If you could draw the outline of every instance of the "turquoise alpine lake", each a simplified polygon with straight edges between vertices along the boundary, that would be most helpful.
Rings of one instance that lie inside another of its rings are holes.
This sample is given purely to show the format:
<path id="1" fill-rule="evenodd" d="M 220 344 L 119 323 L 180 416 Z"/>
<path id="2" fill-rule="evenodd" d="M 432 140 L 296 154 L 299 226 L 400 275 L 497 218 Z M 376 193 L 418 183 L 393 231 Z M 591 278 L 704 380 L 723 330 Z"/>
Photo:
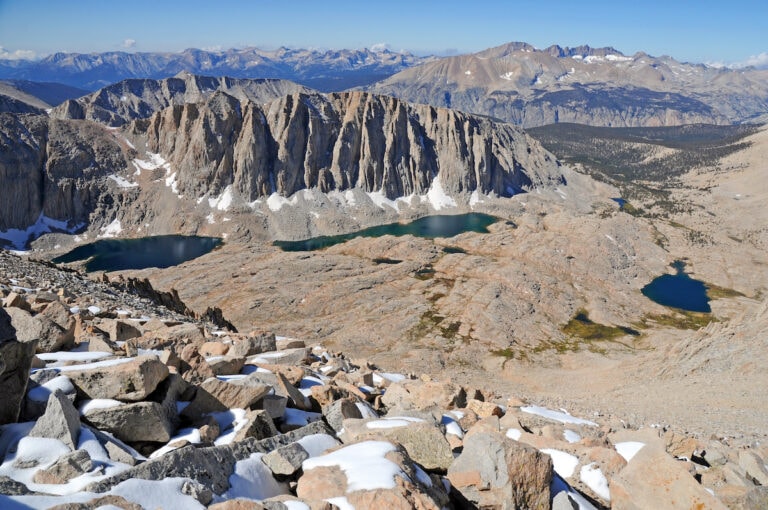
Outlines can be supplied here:
<path id="1" fill-rule="evenodd" d="M 656 278 L 642 289 L 642 294 L 658 304 L 688 311 L 707 313 L 711 313 L 705 282 L 693 279 L 684 272 L 685 263 L 681 261 L 675 261 L 672 265 L 676 271 L 674 275 L 666 274 Z"/>
<path id="2" fill-rule="evenodd" d="M 377 226 L 351 233 L 334 236 L 323 236 L 297 241 L 276 241 L 272 243 L 284 251 L 313 251 L 339 244 L 357 237 L 380 237 L 386 235 L 400 236 L 411 235 L 425 238 L 452 237 L 464 232 L 488 233 L 487 227 L 500 219 L 483 213 L 468 213 L 457 215 L 438 215 L 424 217 L 409 223 L 395 223 Z"/>
<path id="3" fill-rule="evenodd" d="M 79 246 L 71 251 L 52 260 L 55 263 L 67 263 L 86 260 L 85 268 L 87 272 L 98 271 L 112 271 L 132 269 L 142 269 L 151 267 L 164 268 L 174 266 L 193 259 L 210 252 L 222 242 L 221 238 L 209 237 L 173 235 L 166 235 L 132 239 L 104 239 L 91 243 Z"/>

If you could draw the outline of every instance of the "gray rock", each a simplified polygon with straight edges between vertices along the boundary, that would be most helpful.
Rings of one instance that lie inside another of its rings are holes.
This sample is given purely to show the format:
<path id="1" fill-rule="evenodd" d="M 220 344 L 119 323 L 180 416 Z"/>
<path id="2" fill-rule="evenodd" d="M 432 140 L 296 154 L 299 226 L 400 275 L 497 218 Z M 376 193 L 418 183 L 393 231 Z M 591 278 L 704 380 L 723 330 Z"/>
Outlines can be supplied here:
<path id="1" fill-rule="evenodd" d="M 240 441 L 250 437 L 259 440 L 275 436 L 278 432 L 270 415 L 265 410 L 251 410 L 246 413 L 247 423 L 239 430 L 235 436 L 234 441 Z"/>
<path id="2" fill-rule="evenodd" d="M 0 494 L 10 496 L 23 495 L 27 495 L 32 494 L 32 490 L 31 492 L 26 485 L 13 479 L 3 475 L 4 476 L 0 476 Z"/>
<path id="3" fill-rule="evenodd" d="M 128 362 L 122 363 L 116 365 L 79 371 L 75 370 L 69 371 L 67 374 L 80 393 L 90 399 L 115 399 L 125 401 L 138 401 L 143 400 L 156 389 L 159 383 L 165 379 L 169 373 L 168 368 L 154 356 L 140 356 Z"/>
<path id="4" fill-rule="evenodd" d="M 343 422 L 344 433 L 341 437 L 345 443 L 356 442 L 368 439 L 382 439 L 401 444 L 408 454 L 410 458 L 429 470 L 446 471 L 454 460 L 451 447 L 442 432 L 434 423 L 427 421 L 409 421 L 395 417 L 391 419 L 369 420 L 348 419 Z"/>
<path id="5" fill-rule="evenodd" d="M 546 455 L 533 448 L 511 440 L 498 433 L 480 431 L 465 438 L 463 451 L 449 467 L 447 476 L 453 486 L 469 501 L 481 507 L 490 507 L 502 509 L 550 509 L 550 486 L 553 475 L 552 460 Z"/>
<path id="6" fill-rule="evenodd" d="M 36 472 L 34 478 L 35 483 L 46 484 L 64 484 L 73 478 L 93 470 L 93 464 L 90 456 L 86 450 L 76 450 L 59 458 L 53 465 L 45 469 Z"/>
<path id="7" fill-rule="evenodd" d="M 227 355 L 219 357 L 212 360 L 207 361 L 209 366 L 215 375 L 231 375 L 238 374 L 244 366 L 245 358 L 238 356 Z"/>
<path id="8" fill-rule="evenodd" d="M 37 340 L 37 352 L 46 353 L 54 352 L 61 349 L 66 343 L 69 337 L 68 333 L 64 329 L 49 318 L 44 315 L 40 314 L 34 316 L 27 312 L 19 308 L 9 308 L 5 310 L 11 316 L 13 325 L 17 332 L 17 336 L 19 341 L 25 342 L 33 340 Z"/>
<path id="9" fill-rule="evenodd" d="M 262 401 L 262 407 L 269 415 L 274 420 L 281 419 L 284 415 L 288 400 L 287 397 L 276 395 L 266 395 Z"/>
<path id="10" fill-rule="evenodd" d="M 752 480 L 757 484 L 763 486 L 768 486 L 768 471 L 765 466 L 765 462 L 753 451 L 744 450 L 739 452 L 739 464 L 746 472 L 748 478 Z"/>
<path id="11" fill-rule="evenodd" d="M 276 475 L 290 476 L 300 469 L 303 461 L 310 457 L 308 453 L 299 443 L 291 443 L 291 444 L 281 447 L 263 456 L 262 460 L 270 469 Z"/>
<path id="12" fill-rule="evenodd" d="M 119 341 L 125 341 L 142 336 L 142 331 L 129 321 L 114 319 L 104 319 L 97 323 L 97 325 L 100 329 L 109 335 L 109 339 L 114 342 Z"/>
<path id="13" fill-rule="evenodd" d="M 268 453 L 281 446 L 295 442 L 304 437 L 315 434 L 333 434 L 332 430 L 322 422 L 316 422 L 299 429 L 262 440 L 250 438 L 234 444 L 199 448 L 190 447 L 174 450 L 158 458 L 150 460 L 121 473 L 87 486 L 84 490 L 99 493 L 108 491 L 111 487 L 128 479 L 160 480 L 170 477 L 181 477 L 193 479 L 219 495 L 229 489 L 229 477 L 233 472 L 235 463 L 250 457 L 252 453 Z"/>
<path id="14" fill-rule="evenodd" d="M 59 390 L 57 390 L 49 396 L 45 412 L 42 417 L 38 419 L 35 425 L 28 435 L 31 437 L 38 437 L 58 439 L 68 446 L 71 450 L 76 450 L 80 431 L 80 417 L 78 411 L 64 393 Z"/>
<path id="15" fill-rule="evenodd" d="M 16 340 L 16 331 L 11 322 L 11 318 L 5 309 L 0 309 L 0 400 L 3 404 L 0 408 L 0 425 L 17 422 L 21 409 L 21 405 L 25 397 L 29 378 L 29 372 L 36 349 L 36 340 L 24 342 Z"/>
<path id="16" fill-rule="evenodd" d="M 329 425 L 338 433 L 343 429 L 343 421 L 346 419 L 362 419 L 362 415 L 353 398 L 343 398 L 334 401 L 333 403 L 323 407 L 322 411 L 325 418 Z"/>
<path id="17" fill-rule="evenodd" d="M 278 386 L 276 388 L 280 394 L 287 396 L 296 408 L 308 411 L 312 409 L 311 403 L 309 401 L 296 387 L 292 385 L 282 373 L 277 373 Z"/>
<path id="18" fill-rule="evenodd" d="M 108 432 L 123 441 L 130 442 L 168 442 L 172 436 L 173 427 L 166 408 L 155 402 L 138 402 L 107 408 L 95 409 L 87 412 L 83 417 L 95 427 Z"/>
<path id="19" fill-rule="evenodd" d="M 579 510 L 579 504 L 570 497 L 567 492 L 561 491 L 555 495 L 552 501 L 552 505 L 551 510 Z"/>
<path id="20" fill-rule="evenodd" d="M 228 354 L 240 357 L 245 357 L 265 352 L 276 351 L 276 344 L 275 335 L 272 333 L 260 333 L 253 335 L 249 335 L 243 338 L 237 339 L 232 345 Z"/>
<path id="21" fill-rule="evenodd" d="M 195 419 L 206 413 L 225 411 L 234 408 L 248 409 L 270 392 L 271 387 L 258 383 L 248 383 L 247 380 L 243 381 L 224 382 L 216 378 L 210 378 L 200 384 L 191 403 L 182 411 L 182 415 L 191 419 Z"/>

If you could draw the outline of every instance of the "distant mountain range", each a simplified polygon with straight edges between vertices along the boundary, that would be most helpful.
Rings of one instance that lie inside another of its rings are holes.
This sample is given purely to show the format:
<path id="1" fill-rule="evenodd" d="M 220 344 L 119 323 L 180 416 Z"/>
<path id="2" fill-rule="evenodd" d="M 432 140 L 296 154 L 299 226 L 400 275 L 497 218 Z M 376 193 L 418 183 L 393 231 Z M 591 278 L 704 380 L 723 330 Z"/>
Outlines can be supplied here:
<path id="1" fill-rule="evenodd" d="M 128 78 L 167 78 L 184 71 L 194 74 L 243 78 L 273 78 L 290 80 L 321 91 L 338 91 L 375 82 L 410 67 L 435 60 L 436 57 L 420 57 L 407 53 L 393 52 L 389 50 L 324 50 L 279 48 L 275 50 L 263 50 L 256 48 L 215 51 L 188 49 L 179 53 L 138 53 L 116 52 L 82 54 L 78 53 L 57 53 L 38 60 L 0 60 L 0 79 L 15 79 L 57 82 L 92 91 Z"/>
<path id="2" fill-rule="evenodd" d="M 194 86 L 179 96 L 175 90 L 156 91 L 146 80 L 166 79 L 183 73 L 229 79 L 233 83 L 242 78 L 290 80 L 305 87 L 327 92 L 360 89 L 417 103 L 449 108 L 491 117 L 527 128 L 563 122 L 612 127 L 650 127 L 700 123 L 713 124 L 758 123 L 768 121 L 768 70 L 749 68 L 735 70 L 680 62 L 668 56 L 654 57 L 641 52 L 629 57 L 612 48 L 552 46 L 541 51 L 526 43 L 514 42 L 472 54 L 443 58 L 417 56 L 389 51 L 355 50 L 332 51 L 279 49 L 270 52 L 253 48 L 218 51 L 189 50 L 179 53 L 132 53 L 56 54 L 38 61 L 0 60 L 0 78 L 56 82 L 100 92 L 77 101 L 83 112 L 71 101 L 64 117 L 97 119 L 116 125 L 133 118 L 146 107 L 145 114 L 170 104 L 199 100 L 203 96 L 187 97 Z M 0 111 L 19 112 L 30 110 L 12 95 L 13 100 L 0 98 Z M 286 93 L 299 91 L 284 84 Z M 73 98 L 71 89 L 59 92 Z M 220 88 L 217 81 L 208 92 Z M 41 105 L 25 101 L 38 109 Z M 229 90 L 225 80 L 222 90 Z"/>
<path id="3" fill-rule="evenodd" d="M 510 43 L 473 54 L 444 58 L 402 71 L 386 80 L 367 87 L 368 91 L 395 96 L 410 101 L 452 108 L 490 116 L 527 127 L 563 122 L 619 127 L 675 125 L 697 123 L 719 124 L 764 121 L 768 108 L 768 70 L 718 68 L 701 64 L 682 63 L 670 57 L 653 57 L 643 53 L 627 56 L 612 48 L 592 48 L 588 46 L 569 48 L 554 46 L 541 50 L 525 43 Z"/>

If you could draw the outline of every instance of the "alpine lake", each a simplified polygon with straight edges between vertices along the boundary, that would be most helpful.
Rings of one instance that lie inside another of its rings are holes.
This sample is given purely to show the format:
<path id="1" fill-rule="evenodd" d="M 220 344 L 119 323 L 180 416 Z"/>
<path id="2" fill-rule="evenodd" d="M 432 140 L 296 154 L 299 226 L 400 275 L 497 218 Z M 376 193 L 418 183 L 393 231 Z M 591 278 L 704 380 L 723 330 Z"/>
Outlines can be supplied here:
<path id="1" fill-rule="evenodd" d="M 87 272 L 129 270 L 171 267 L 196 258 L 210 252 L 222 243 L 221 238 L 194 236 L 170 235 L 128 239 L 104 239 L 77 247 L 65 254 L 53 259 L 53 263 L 68 263 L 85 261 L 84 267 Z M 487 227 L 500 219 L 493 216 L 477 213 L 428 216 L 408 223 L 395 223 L 373 227 L 346 234 L 333 236 L 323 236 L 297 241 L 276 241 L 272 243 L 284 251 L 308 251 L 317 250 L 345 242 L 356 237 L 378 237 L 386 235 L 402 236 L 409 235 L 427 238 L 450 237 L 466 232 L 488 233 Z"/>
<path id="2" fill-rule="evenodd" d="M 707 287 L 704 282 L 692 278 L 684 272 L 685 262 L 677 260 L 671 266 L 676 270 L 676 274 L 665 274 L 656 278 L 642 289 L 642 294 L 658 304 L 687 311 L 705 313 L 711 313 L 707 291 Z"/>

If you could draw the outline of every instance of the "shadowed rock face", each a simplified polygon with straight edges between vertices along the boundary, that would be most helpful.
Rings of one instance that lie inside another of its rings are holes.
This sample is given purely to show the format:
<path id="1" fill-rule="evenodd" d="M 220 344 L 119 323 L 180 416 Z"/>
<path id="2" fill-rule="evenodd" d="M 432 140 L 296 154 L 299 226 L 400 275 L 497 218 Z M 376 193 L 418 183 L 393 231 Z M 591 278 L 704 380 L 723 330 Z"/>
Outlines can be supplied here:
<path id="1" fill-rule="evenodd" d="M 20 116 L 0 113 L 0 188 L 7 199 L 0 201 L 0 231 L 11 229 L 25 229 L 36 222 L 41 215 L 67 223 L 69 227 L 87 222 L 91 213 L 110 201 L 104 194 L 106 177 L 127 167 L 126 157 L 112 135 L 102 127 L 91 123 L 55 120 L 40 116 Z"/>
<path id="2" fill-rule="evenodd" d="M 324 95 L 290 94 L 265 105 L 239 101 L 226 93 L 218 92 L 203 103 L 170 107 L 153 115 L 146 124 L 136 122 L 133 129 L 145 132 L 149 150 L 162 154 L 178 174 L 180 193 L 198 196 L 206 192 L 219 193 L 229 184 L 248 201 L 276 192 L 287 197 L 302 189 L 316 187 L 323 192 L 359 187 L 367 192 L 381 191 L 389 198 L 427 192 L 439 173 L 441 187 L 448 195 L 474 191 L 509 196 L 533 185 L 559 182 L 562 177 L 554 158 L 520 130 L 510 125 L 450 110 L 408 104 L 393 98 L 357 92 Z"/>

